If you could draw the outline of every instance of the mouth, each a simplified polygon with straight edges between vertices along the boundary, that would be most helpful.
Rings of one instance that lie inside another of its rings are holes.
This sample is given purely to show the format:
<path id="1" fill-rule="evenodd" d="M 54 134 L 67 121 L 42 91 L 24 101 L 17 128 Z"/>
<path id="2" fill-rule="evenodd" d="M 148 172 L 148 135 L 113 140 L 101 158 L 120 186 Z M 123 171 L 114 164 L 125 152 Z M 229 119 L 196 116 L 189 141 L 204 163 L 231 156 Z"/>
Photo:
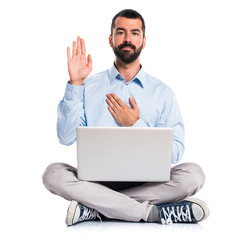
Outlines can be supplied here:
<path id="1" fill-rule="evenodd" d="M 124 43 L 120 45 L 119 45 L 118 49 L 120 50 L 127 51 L 131 51 L 131 50 L 135 51 L 136 47 L 133 45 L 129 43 Z"/>
<path id="2" fill-rule="evenodd" d="M 128 46 L 121 48 L 121 50 L 128 51 L 134 50 L 130 47 Z"/>

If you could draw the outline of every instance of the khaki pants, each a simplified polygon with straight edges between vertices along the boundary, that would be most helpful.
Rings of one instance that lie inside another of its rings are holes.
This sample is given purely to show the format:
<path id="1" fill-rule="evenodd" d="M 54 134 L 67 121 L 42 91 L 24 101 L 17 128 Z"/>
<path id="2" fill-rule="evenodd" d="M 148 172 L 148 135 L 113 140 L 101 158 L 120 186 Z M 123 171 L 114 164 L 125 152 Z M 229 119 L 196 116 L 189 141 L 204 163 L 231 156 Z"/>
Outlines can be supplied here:
<path id="1" fill-rule="evenodd" d="M 160 204 L 164 203 L 177 202 L 196 193 L 204 184 L 205 178 L 203 171 L 198 165 L 191 163 L 185 163 L 174 166 L 171 170 L 171 177 L 170 181 L 163 183 L 100 183 L 83 181 L 77 180 L 77 169 L 64 163 L 54 163 L 48 166 L 43 175 L 43 183 L 49 191 L 62 197 L 70 201 L 74 200 L 85 206 L 95 209 L 106 217 L 120 220 L 137 222 L 141 220 L 147 221 L 148 216 L 153 204 Z"/>

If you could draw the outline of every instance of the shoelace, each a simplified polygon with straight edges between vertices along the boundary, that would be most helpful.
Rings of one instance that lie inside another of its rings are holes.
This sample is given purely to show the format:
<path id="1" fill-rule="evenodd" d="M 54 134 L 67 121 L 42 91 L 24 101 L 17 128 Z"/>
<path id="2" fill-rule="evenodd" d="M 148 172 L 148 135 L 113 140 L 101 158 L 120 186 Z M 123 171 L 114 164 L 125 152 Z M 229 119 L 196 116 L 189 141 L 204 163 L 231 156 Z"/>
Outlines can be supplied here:
<path id="1" fill-rule="evenodd" d="M 184 212 L 184 206 L 172 206 L 171 208 L 169 207 L 162 207 L 162 212 L 164 216 L 165 217 L 161 218 L 161 223 L 167 225 L 169 225 L 173 223 L 173 221 L 175 222 L 186 222 L 186 221 L 190 222 L 192 221 L 191 216 L 190 209 L 189 205 L 186 205 L 185 210 Z M 172 219 L 173 216 L 173 220 Z"/>
<path id="2" fill-rule="evenodd" d="M 102 223 L 102 220 L 99 214 L 96 210 L 84 207 L 83 212 L 79 218 L 78 221 L 81 222 L 79 221 L 89 220 L 93 220 L 97 218 L 99 218 L 99 219 Z"/>

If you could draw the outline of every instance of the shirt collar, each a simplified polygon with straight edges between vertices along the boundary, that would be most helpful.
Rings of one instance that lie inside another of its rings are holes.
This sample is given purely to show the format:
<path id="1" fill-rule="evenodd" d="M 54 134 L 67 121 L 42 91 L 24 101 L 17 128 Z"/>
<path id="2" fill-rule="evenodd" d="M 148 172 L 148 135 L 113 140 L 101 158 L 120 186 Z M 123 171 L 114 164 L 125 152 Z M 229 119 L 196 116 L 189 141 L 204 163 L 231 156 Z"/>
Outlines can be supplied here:
<path id="1" fill-rule="evenodd" d="M 139 84 L 143 89 L 146 83 L 146 72 L 144 71 L 142 67 L 141 68 L 137 74 L 132 81 L 134 81 Z M 124 80 L 124 79 L 121 75 L 116 68 L 114 64 L 113 64 L 111 68 L 109 69 L 109 73 L 110 85 L 113 81 L 118 80 Z"/>

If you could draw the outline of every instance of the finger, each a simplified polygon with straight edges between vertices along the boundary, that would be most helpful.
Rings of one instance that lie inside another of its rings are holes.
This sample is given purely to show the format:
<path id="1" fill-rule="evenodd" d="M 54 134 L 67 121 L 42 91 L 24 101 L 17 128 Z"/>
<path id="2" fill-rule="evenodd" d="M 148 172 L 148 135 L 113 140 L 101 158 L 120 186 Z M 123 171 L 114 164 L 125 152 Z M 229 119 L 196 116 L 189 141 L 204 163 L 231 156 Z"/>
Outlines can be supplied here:
<path id="1" fill-rule="evenodd" d="M 106 101 L 109 107 L 109 109 L 110 107 L 112 111 L 113 111 L 116 115 L 118 111 L 114 104 L 111 102 L 109 98 L 107 98 Z"/>
<path id="2" fill-rule="evenodd" d="M 107 94 L 108 103 L 109 102 L 111 103 L 108 105 L 112 106 L 112 104 L 115 108 L 120 109 L 121 107 L 118 103 L 113 97 L 111 94 Z"/>
<path id="3" fill-rule="evenodd" d="M 77 48 L 76 53 L 77 55 L 81 54 L 81 42 L 80 37 L 77 37 Z"/>
<path id="4" fill-rule="evenodd" d="M 82 55 L 86 55 L 86 49 L 84 39 L 81 39 L 81 53 Z"/>
<path id="5" fill-rule="evenodd" d="M 133 109 L 138 109 L 138 107 L 133 97 L 131 96 L 129 99 L 129 101 Z"/>
<path id="6" fill-rule="evenodd" d="M 76 41 L 73 41 L 73 46 L 72 53 L 72 57 L 76 55 Z"/>
<path id="7" fill-rule="evenodd" d="M 116 120 L 116 118 L 117 115 L 116 114 L 110 106 L 108 108 L 109 111 Z"/>
<path id="8" fill-rule="evenodd" d="M 113 93 L 110 94 L 110 95 L 112 98 L 112 102 L 113 102 L 120 106 L 120 107 L 124 107 L 125 105 L 121 99 L 116 95 Z"/>
<path id="9" fill-rule="evenodd" d="M 92 58 L 90 54 L 89 54 L 87 58 L 88 64 L 88 66 L 92 68 Z"/>
<path id="10" fill-rule="evenodd" d="M 70 50 L 70 47 L 67 47 L 67 56 L 69 62 L 71 58 Z"/>

